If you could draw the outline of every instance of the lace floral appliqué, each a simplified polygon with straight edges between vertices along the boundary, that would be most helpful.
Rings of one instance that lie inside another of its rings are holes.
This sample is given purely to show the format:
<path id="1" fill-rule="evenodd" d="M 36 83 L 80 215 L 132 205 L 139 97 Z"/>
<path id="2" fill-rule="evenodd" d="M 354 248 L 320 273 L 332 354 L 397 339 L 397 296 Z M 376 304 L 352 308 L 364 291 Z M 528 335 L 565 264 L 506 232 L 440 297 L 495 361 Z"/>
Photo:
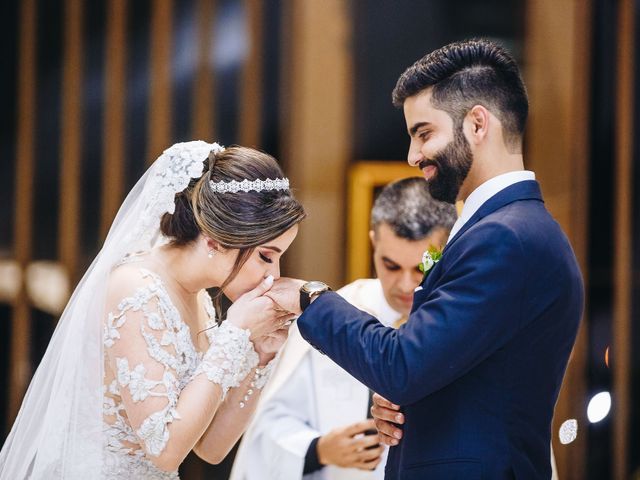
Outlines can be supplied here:
<path id="1" fill-rule="evenodd" d="M 111 384 L 105 403 L 104 414 L 117 417 L 111 427 L 129 423 L 123 416 L 124 409 L 121 405 L 120 389 L 126 388 L 134 403 L 142 402 L 151 397 L 161 397 L 166 399 L 165 407 L 146 418 L 135 433 L 138 440 L 143 442 L 149 455 L 158 456 L 164 449 L 169 437 L 168 425 L 179 417 L 176 407 L 180 393 L 197 367 L 198 356 L 190 338 L 189 328 L 181 319 L 179 313 L 172 303 L 159 277 L 151 272 L 141 269 L 143 278 L 151 278 L 153 282 L 143 288 L 138 289 L 133 295 L 122 300 L 118 306 L 118 312 L 108 314 L 104 330 L 104 346 L 110 349 L 120 338 L 119 329 L 125 324 L 127 312 L 142 312 L 146 321 L 140 323 L 140 334 L 144 339 L 149 357 L 163 366 L 164 371 L 160 379 L 150 379 L 145 364 L 141 363 L 131 366 L 127 357 L 115 357 L 116 369 L 116 382 Z M 122 450 L 122 442 L 112 437 L 108 442 L 110 446 Z M 126 431 L 127 442 L 131 444 L 131 434 Z"/>
<path id="2" fill-rule="evenodd" d="M 225 396 L 229 388 L 238 387 L 252 369 L 258 365 L 259 358 L 249 338 L 250 334 L 249 330 L 244 330 L 225 322 L 218 326 L 213 327 L 210 336 L 212 342 L 196 372 L 196 376 L 203 373 L 211 381 L 220 385 Z"/>
<path id="3" fill-rule="evenodd" d="M 203 374 L 211 381 L 220 385 L 224 394 L 230 388 L 237 387 L 258 363 L 258 357 L 249 338 L 250 332 L 225 323 L 219 326 L 215 323 L 215 314 L 210 298 L 206 298 L 205 307 L 209 317 L 206 333 L 210 345 L 205 354 L 199 354 L 192 341 L 189 328 L 182 320 L 159 276 L 144 269 L 140 269 L 143 278 L 151 281 L 118 303 L 117 309 L 106 316 L 103 329 L 104 354 L 117 347 L 113 368 L 106 366 L 103 402 L 105 453 L 111 462 L 130 473 L 130 478 L 177 478 L 177 474 L 159 471 L 145 455 L 158 456 L 163 452 L 170 438 L 169 425 L 181 418 L 176 408 L 180 393 L 195 376 Z M 163 400 L 158 408 L 154 408 L 135 431 L 131 426 L 121 396 L 126 392 L 135 406 L 145 402 Z M 134 329 L 128 328 L 126 336 L 122 330 L 135 317 L 137 322 Z"/>

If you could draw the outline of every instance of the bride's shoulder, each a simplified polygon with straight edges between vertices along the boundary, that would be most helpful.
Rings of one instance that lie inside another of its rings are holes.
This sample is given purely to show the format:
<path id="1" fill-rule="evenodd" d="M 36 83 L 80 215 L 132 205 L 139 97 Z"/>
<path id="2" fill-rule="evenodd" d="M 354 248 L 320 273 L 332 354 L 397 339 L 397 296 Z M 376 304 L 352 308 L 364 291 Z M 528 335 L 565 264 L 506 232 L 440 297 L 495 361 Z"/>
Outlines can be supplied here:
<path id="1" fill-rule="evenodd" d="M 127 296 L 136 292 L 137 290 L 154 286 L 161 287 L 163 286 L 161 278 L 158 274 L 149 269 L 144 263 L 125 263 L 120 264 L 113 268 L 109 274 L 108 281 L 108 287 L 109 297 L 118 296 Z"/>

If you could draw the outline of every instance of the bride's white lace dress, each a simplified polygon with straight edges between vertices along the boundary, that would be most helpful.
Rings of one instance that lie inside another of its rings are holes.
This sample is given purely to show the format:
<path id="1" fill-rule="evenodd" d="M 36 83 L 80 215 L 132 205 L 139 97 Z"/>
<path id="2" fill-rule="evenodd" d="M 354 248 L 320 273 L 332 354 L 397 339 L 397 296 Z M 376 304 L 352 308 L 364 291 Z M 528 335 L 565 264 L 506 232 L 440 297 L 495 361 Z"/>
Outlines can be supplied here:
<path id="1" fill-rule="evenodd" d="M 164 213 L 174 213 L 175 194 L 184 190 L 192 179 L 202 176 L 204 163 L 210 153 L 223 150 L 219 145 L 196 141 L 176 144 L 165 151 L 135 185 L 123 203 L 100 252 L 77 287 L 62 315 L 42 361 L 35 374 L 16 420 L 0 452 L 0 480 L 62 478 L 74 480 L 101 478 L 122 480 L 177 478 L 177 472 L 163 472 L 150 460 L 166 452 L 171 443 L 172 424 L 180 421 L 177 407 L 181 393 L 193 378 L 202 375 L 220 386 L 223 396 L 229 388 L 237 387 L 258 364 L 258 357 L 249 338 L 250 333 L 225 322 L 217 327 L 210 298 L 202 296 L 211 327 L 202 334 L 207 339 L 197 349 L 192 340 L 197 332 L 191 332 L 172 300 L 177 298 L 160 276 L 128 261 L 121 265 L 121 260 L 134 252 L 147 252 L 167 242 L 158 228 Z M 110 299 L 106 293 L 115 268 L 137 269 L 136 281 Z M 264 385 L 269 371 L 269 367 L 254 372 L 253 383 Z M 205 325 L 205 316 L 201 306 L 197 326 Z"/>
<path id="2" fill-rule="evenodd" d="M 178 472 L 164 472 L 151 463 L 150 456 L 160 456 L 170 439 L 169 424 L 181 420 L 176 408 L 181 392 L 194 376 L 204 374 L 223 386 L 223 391 L 240 383 L 248 371 L 258 365 L 257 356 L 248 338 L 249 332 L 225 323 L 218 326 L 215 321 L 215 311 L 209 297 L 204 295 L 208 321 L 204 332 L 210 345 L 206 355 L 197 351 L 192 339 L 189 327 L 183 320 L 160 276 L 144 268 L 136 267 L 133 271 L 139 274 L 138 288 L 117 303 L 117 307 L 105 316 L 103 338 L 104 351 L 103 422 L 104 430 L 103 479 L 178 479 Z M 203 363 L 215 360 L 215 356 L 224 363 L 211 375 L 211 369 L 203 368 Z M 239 369 L 223 362 L 242 364 Z M 214 353 L 221 349 L 225 350 L 222 355 Z"/>

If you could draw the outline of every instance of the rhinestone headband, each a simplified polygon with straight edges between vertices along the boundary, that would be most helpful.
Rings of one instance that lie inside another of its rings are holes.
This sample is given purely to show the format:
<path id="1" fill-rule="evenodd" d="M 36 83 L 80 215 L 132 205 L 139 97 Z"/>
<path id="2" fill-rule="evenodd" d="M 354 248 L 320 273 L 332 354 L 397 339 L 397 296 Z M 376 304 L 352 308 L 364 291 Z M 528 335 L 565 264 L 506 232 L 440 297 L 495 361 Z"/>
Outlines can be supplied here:
<path id="1" fill-rule="evenodd" d="M 244 192 L 248 192 L 252 190 L 258 192 L 274 190 L 289 190 L 289 178 L 278 178 L 276 179 L 270 179 L 262 180 L 258 179 L 251 181 L 246 179 L 240 182 L 234 180 L 228 181 L 230 182 L 220 181 L 216 182 L 210 181 L 210 186 L 213 191 L 217 193 L 236 193 L 240 191 Z"/>

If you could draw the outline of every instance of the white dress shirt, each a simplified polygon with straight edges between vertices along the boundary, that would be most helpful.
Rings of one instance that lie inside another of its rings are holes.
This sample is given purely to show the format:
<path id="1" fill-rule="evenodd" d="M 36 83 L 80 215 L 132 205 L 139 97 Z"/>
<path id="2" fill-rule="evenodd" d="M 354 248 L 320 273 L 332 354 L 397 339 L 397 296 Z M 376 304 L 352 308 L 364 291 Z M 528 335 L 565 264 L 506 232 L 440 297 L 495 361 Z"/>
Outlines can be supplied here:
<path id="1" fill-rule="evenodd" d="M 535 174 L 531 171 L 521 170 L 523 171 L 514 171 L 499 175 L 488 180 L 476 188 L 468 197 L 464 203 L 461 213 L 451 230 L 447 243 L 459 232 L 464 225 L 478 210 L 487 201 L 501 191 L 514 184 L 524 181 L 535 180 Z"/>

